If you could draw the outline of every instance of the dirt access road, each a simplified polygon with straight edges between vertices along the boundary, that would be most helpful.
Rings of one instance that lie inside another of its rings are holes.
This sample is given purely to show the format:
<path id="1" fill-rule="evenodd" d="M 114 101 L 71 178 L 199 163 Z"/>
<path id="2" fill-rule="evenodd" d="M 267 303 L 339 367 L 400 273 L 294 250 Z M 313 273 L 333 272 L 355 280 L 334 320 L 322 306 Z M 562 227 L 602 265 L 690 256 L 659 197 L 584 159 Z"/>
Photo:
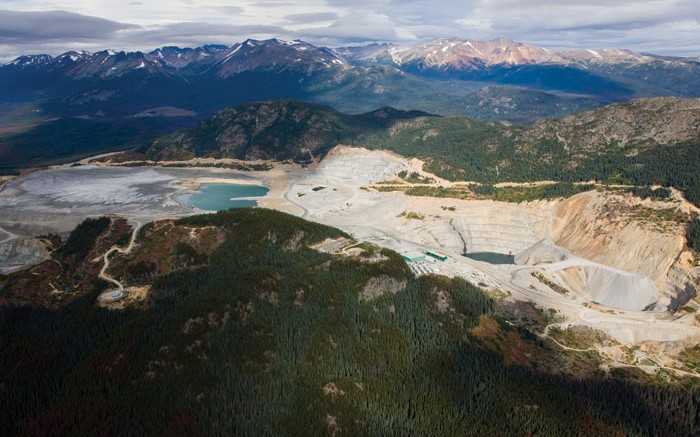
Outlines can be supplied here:
<path id="1" fill-rule="evenodd" d="M 135 244 L 135 240 L 139 231 L 142 226 L 142 223 L 134 220 L 131 220 L 134 226 L 129 243 L 126 248 L 121 248 L 115 245 L 102 255 L 103 262 L 103 266 L 99 274 L 99 278 L 114 284 L 115 284 L 121 292 L 125 289 L 122 283 L 108 275 L 107 271 L 109 268 L 109 258 L 114 252 L 118 252 L 122 254 L 127 254 L 131 252 Z"/>

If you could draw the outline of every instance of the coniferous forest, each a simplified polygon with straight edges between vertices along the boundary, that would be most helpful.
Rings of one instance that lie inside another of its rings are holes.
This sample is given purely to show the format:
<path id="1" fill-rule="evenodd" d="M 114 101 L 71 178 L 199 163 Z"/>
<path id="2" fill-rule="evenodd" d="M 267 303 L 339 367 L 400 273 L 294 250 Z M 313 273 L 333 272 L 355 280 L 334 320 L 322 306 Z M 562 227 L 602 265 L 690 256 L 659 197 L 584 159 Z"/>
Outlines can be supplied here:
<path id="1" fill-rule="evenodd" d="M 480 289 L 462 280 L 435 276 L 414 277 L 397 253 L 367 245 L 355 256 L 328 255 L 309 247 L 327 238 L 347 237 L 339 231 L 277 212 L 259 209 L 243 209 L 147 225 L 140 232 L 134 253 L 114 256 L 111 275 L 125 279 L 128 286 L 151 285 L 147 300 L 117 310 L 96 306 L 96 297 L 107 285 L 98 283 L 62 302 L 44 306 L 4 305 L 0 308 L 0 435 L 50 436 L 69 435 L 250 435 L 557 435 L 697 435 L 700 431 L 700 394 L 696 385 L 664 384 L 630 377 L 624 373 L 575 375 L 544 364 L 547 360 L 507 360 L 513 343 L 539 359 L 555 353 L 532 332 L 508 324 L 497 304 Z M 104 224 L 91 221 L 69 239 L 64 253 L 81 253 Z M 185 236 L 193 231 L 212 236 L 206 245 L 189 244 Z M 516 338 L 518 342 L 490 344 L 487 336 L 476 334 L 487 329 L 497 338 Z M 0 297 L 13 291 L 12 278 L 0 277 Z M 135 267 L 146 254 L 156 262 L 151 268 Z M 580 360 L 576 355 L 557 359 Z"/>

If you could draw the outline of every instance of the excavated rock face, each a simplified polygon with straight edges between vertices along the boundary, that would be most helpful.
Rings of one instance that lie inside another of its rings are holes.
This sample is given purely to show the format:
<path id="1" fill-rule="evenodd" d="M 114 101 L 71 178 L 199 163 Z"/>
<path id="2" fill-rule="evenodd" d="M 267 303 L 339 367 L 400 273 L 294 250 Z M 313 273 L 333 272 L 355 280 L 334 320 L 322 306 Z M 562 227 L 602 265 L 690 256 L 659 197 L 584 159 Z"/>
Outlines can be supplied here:
<path id="1" fill-rule="evenodd" d="M 655 284 L 646 276 L 607 269 L 603 266 L 583 265 L 566 269 L 558 275 L 569 288 L 574 289 L 583 287 L 589 298 L 593 301 L 606 306 L 623 310 L 641 311 L 658 301 L 659 294 Z"/>
<path id="2" fill-rule="evenodd" d="M 489 201 L 475 201 L 470 203 L 470 207 L 453 220 L 454 229 L 462 234 L 469 252 L 492 252 L 506 254 L 515 254 L 527 249 L 547 235 L 548 218 L 553 204 L 548 202 L 533 202 L 525 204 L 506 203 Z"/>
<path id="3" fill-rule="evenodd" d="M 543 239 L 532 247 L 520 253 L 515 256 L 515 264 L 520 265 L 532 266 L 540 264 L 550 264 L 566 260 L 570 256 L 563 249 L 556 247 L 550 239 Z"/>
<path id="4" fill-rule="evenodd" d="M 386 153 L 371 152 L 365 149 L 343 146 L 337 146 L 328 153 L 331 158 L 323 161 L 317 170 L 323 177 L 343 183 L 356 184 L 360 185 L 369 184 L 388 179 L 400 171 L 410 169 L 404 160 Z"/>
<path id="5" fill-rule="evenodd" d="M 307 192 L 299 201 L 309 210 L 309 217 L 325 219 L 332 225 L 338 216 L 347 217 L 347 223 L 365 226 L 381 213 L 384 226 L 408 240 L 457 253 L 485 252 L 500 254 L 517 254 L 516 263 L 529 266 L 568 262 L 570 256 L 583 258 L 592 262 L 560 266 L 551 276 L 562 285 L 586 298 L 623 309 L 643 309 L 659 300 L 658 309 L 671 306 L 681 294 L 689 296 L 687 284 L 692 281 L 683 262 L 685 224 L 681 219 L 690 204 L 672 199 L 665 201 L 642 200 L 630 195 L 591 191 L 562 200 L 507 203 L 488 200 L 450 200 L 377 194 L 359 195 L 346 186 L 365 186 L 370 183 L 390 179 L 399 171 L 406 168 L 406 161 L 381 152 L 337 147 L 314 169 L 316 184 L 330 187 L 339 183 L 337 188 L 327 188 L 314 193 L 308 189 L 309 181 L 290 192 Z M 421 218 L 406 219 L 405 211 L 420 211 Z M 564 270 L 569 267 L 591 267 L 584 271 Z M 456 206 L 453 212 L 444 208 L 448 203 Z M 619 277 L 609 272 L 620 272 Z"/>
<path id="6" fill-rule="evenodd" d="M 16 239 L 0 244 L 0 275 L 20 268 L 24 268 L 38 263 L 48 258 L 49 255 L 45 245 L 36 239 Z"/>
<path id="7" fill-rule="evenodd" d="M 532 247 L 515 256 L 515 264 L 529 266 L 543 266 L 567 288 L 593 301 L 609 307 L 625 310 L 640 311 L 657 302 L 659 294 L 656 286 L 652 280 L 641 274 L 630 273 L 577 257 L 558 247 L 550 239 L 543 239 Z"/>
<path id="8" fill-rule="evenodd" d="M 622 271 L 644 275 L 653 281 L 661 294 L 661 302 L 665 305 L 671 305 L 677 298 L 678 292 L 686 290 L 689 279 L 688 269 L 682 265 L 681 256 L 684 252 L 683 223 L 668 219 L 668 212 L 677 210 L 677 204 L 656 203 L 623 196 L 611 195 L 595 192 L 588 192 L 570 198 L 557 205 L 550 233 L 552 239 L 555 244 L 568 250 L 573 254 Z"/>
<path id="9" fill-rule="evenodd" d="M 614 308 L 639 311 L 644 309 L 658 300 L 658 291 L 654 283 L 646 276 L 635 274 L 629 274 L 611 271 L 606 269 L 593 267 L 586 267 L 584 270 L 592 299 L 595 301 Z"/>

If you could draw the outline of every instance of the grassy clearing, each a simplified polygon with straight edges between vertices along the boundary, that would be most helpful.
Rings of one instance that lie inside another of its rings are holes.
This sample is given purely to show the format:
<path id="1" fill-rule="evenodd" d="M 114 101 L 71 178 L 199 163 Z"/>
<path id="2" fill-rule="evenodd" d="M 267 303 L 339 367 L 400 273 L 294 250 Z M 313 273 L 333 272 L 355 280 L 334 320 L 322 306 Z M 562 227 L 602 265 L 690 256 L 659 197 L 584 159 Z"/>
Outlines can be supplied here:
<path id="1" fill-rule="evenodd" d="M 679 358 L 682 363 L 688 370 L 696 372 L 700 372 L 700 346 L 694 346 L 694 347 L 683 350 L 679 356 Z"/>
<path id="2" fill-rule="evenodd" d="M 679 226 L 683 226 L 687 223 L 689 218 L 688 214 L 676 208 L 666 208 L 660 209 L 638 206 L 628 213 L 628 217 L 639 222 L 657 232 L 664 233 L 675 233 Z"/>
<path id="3" fill-rule="evenodd" d="M 614 341 L 602 332 L 588 327 L 578 326 L 567 329 L 562 329 L 558 327 L 552 327 L 548 332 L 549 336 L 565 346 L 576 349 L 585 349 L 592 348 L 596 345 L 600 345 Z"/>

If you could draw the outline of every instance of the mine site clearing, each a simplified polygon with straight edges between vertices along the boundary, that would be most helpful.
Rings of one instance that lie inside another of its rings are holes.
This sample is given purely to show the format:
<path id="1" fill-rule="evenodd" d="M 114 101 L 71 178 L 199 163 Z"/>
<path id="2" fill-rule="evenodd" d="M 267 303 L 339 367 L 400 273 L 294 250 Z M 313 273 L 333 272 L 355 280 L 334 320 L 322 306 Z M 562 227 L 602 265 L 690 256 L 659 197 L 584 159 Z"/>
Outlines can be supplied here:
<path id="1" fill-rule="evenodd" d="M 407 196 L 400 192 L 379 192 L 367 187 L 379 182 L 396 179 L 398 172 L 420 170 L 420 163 L 390 153 L 338 146 L 321 162 L 305 169 L 292 164 L 276 165 L 270 170 L 248 172 L 224 169 L 181 169 L 150 167 L 120 168 L 105 166 L 64 167 L 31 174 L 5 183 L 0 194 L 0 239 L 0 260 L 5 266 L 12 257 L 30 265 L 46 256 L 25 237 L 51 232 L 66 233 L 86 217 L 117 213 L 140 223 L 198 213 L 178 202 L 177 195 L 205 183 L 247 183 L 267 186 L 271 191 L 257 202 L 261 206 L 285 211 L 347 231 L 356 240 L 390 248 L 410 259 L 409 253 L 441 252 L 447 259 L 422 259 L 408 262 L 414 274 L 438 274 L 458 276 L 514 300 L 530 301 L 543 308 L 554 308 L 567 325 L 584 325 L 599 329 L 622 343 L 635 344 L 646 341 L 683 342 L 700 335 L 694 317 L 683 317 L 670 311 L 681 305 L 699 270 L 690 268 L 682 234 L 672 227 L 661 231 L 632 218 L 605 218 L 600 210 L 611 200 L 605 193 L 586 192 L 565 200 L 516 203 Z M 509 256 L 514 262 L 494 264 L 465 257 L 464 253 Z M 665 206 L 618 196 L 623 213 L 640 205 L 651 209 Z"/>
<path id="2" fill-rule="evenodd" d="M 674 317 L 668 310 L 680 292 L 692 283 L 694 271 L 682 264 L 682 237 L 647 228 L 632 220 L 626 225 L 610 226 L 608 240 L 615 240 L 618 246 L 601 244 L 586 226 L 603 224 L 595 215 L 595 208 L 604 200 L 599 193 L 585 193 L 564 201 L 541 201 L 519 204 L 405 196 L 399 193 L 384 193 L 362 189 L 374 183 L 394 178 L 399 171 L 412 169 L 410 162 L 387 153 L 337 147 L 320 165 L 306 172 L 298 181 L 290 181 L 285 198 L 301 208 L 303 217 L 343 229 L 358 239 L 395 250 L 400 253 L 438 251 L 449 255 L 448 261 L 437 263 L 441 274 L 464 277 L 475 283 L 502 290 L 515 299 L 531 301 L 544 308 L 553 308 L 572 322 L 597 328 L 626 343 L 646 341 L 677 341 L 700 334 L 691 317 L 673 322 Z M 518 264 L 491 264 L 463 257 L 465 252 L 513 254 Z M 554 290 L 531 273 L 537 273 L 566 291 L 564 295 Z M 585 253 L 599 252 L 594 259 L 578 255 L 579 251 Z M 570 247 L 558 247 L 557 241 L 570 242 Z M 626 253 L 616 253 L 621 244 L 626 244 Z M 612 266 L 606 262 L 615 259 Z"/>

